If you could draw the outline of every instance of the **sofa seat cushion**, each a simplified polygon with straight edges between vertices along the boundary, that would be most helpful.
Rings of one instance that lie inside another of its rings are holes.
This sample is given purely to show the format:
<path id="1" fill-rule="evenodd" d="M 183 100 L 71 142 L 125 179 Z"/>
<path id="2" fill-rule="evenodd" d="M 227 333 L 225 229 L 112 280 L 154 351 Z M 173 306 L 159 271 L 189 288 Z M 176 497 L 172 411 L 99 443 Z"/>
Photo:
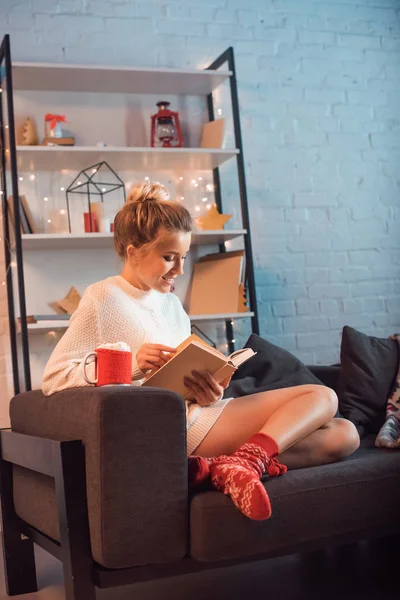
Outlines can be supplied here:
<path id="1" fill-rule="evenodd" d="M 353 536 L 368 537 L 368 532 L 375 532 L 393 527 L 393 533 L 400 528 L 398 516 L 400 493 L 400 455 L 396 451 L 373 448 L 374 436 L 367 436 L 355 454 L 343 461 L 327 465 L 290 471 L 284 476 L 264 481 L 271 500 L 273 514 L 269 520 L 260 522 L 248 519 L 235 508 L 229 497 L 215 491 L 205 491 L 194 496 L 191 502 L 191 528 L 190 553 L 193 558 L 202 561 L 226 560 L 265 554 L 277 554 L 289 547 L 294 552 L 303 550 L 308 544 L 325 545 L 330 538 L 345 542 Z"/>

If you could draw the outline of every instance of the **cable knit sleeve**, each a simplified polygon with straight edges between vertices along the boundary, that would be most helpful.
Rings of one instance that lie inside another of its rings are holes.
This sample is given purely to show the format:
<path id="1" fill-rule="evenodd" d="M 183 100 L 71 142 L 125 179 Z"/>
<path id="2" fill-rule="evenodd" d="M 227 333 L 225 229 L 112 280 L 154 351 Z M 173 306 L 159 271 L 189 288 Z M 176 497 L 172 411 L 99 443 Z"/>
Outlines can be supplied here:
<path id="1" fill-rule="evenodd" d="M 81 368 L 81 361 L 87 353 L 94 350 L 98 345 L 102 343 L 99 314 L 98 302 L 96 298 L 92 297 L 88 288 L 83 296 L 76 311 L 71 318 L 69 327 L 55 348 L 46 366 L 42 380 L 42 392 L 47 396 L 67 388 L 75 387 L 88 386 L 82 375 Z M 94 362 L 87 366 L 87 371 L 90 377 L 94 377 Z"/>

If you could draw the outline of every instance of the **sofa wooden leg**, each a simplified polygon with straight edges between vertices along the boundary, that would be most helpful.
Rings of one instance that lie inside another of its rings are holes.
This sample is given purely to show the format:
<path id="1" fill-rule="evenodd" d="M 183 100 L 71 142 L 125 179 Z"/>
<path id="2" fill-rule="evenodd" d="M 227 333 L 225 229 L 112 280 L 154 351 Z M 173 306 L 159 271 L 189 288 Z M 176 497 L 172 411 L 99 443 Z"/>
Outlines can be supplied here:
<path id="1" fill-rule="evenodd" d="M 86 488 L 85 459 L 83 444 L 78 441 L 71 442 L 61 442 L 57 451 L 53 455 L 53 463 L 55 471 L 55 484 L 59 518 L 60 536 L 66 600 L 96 600 L 95 587 L 93 580 L 93 561 L 91 553 L 87 507 Z"/>
<path id="2" fill-rule="evenodd" d="M 21 534 L 19 527 L 20 520 L 15 513 L 13 498 L 12 471 L 12 464 L 0 458 L 0 486 L 1 502 L 2 524 L 2 535 L 3 561 L 5 576 L 6 591 L 9 596 L 29 593 L 37 591 L 37 586 L 34 549 L 32 540 Z"/>

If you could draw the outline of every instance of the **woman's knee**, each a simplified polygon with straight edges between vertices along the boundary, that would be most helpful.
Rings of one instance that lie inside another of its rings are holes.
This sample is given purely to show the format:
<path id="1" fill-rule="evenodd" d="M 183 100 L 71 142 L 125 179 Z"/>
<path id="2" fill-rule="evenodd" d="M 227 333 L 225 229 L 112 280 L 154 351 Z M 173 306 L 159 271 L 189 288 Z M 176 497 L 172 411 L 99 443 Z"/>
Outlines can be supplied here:
<path id="1" fill-rule="evenodd" d="M 326 420 L 329 421 L 334 418 L 338 408 L 338 398 L 336 392 L 332 389 L 326 386 L 316 385 L 312 385 L 312 390 L 318 397 L 321 402 L 323 402 L 326 413 Z"/>
<path id="2" fill-rule="evenodd" d="M 360 440 L 359 435 L 353 423 L 345 419 L 339 418 L 335 418 L 329 424 L 328 428 L 329 434 L 325 437 L 324 452 L 330 457 L 332 461 L 337 461 L 353 454 L 358 448 L 360 444 Z"/>

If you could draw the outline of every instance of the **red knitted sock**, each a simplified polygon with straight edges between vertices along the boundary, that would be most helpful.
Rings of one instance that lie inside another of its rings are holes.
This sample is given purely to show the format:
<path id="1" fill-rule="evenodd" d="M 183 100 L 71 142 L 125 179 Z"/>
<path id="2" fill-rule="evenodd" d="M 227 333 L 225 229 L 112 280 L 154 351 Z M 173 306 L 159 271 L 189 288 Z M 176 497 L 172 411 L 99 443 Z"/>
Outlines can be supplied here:
<path id="1" fill-rule="evenodd" d="M 269 457 L 274 457 L 279 454 L 279 450 L 277 445 L 274 439 L 268 435 L 260 432 L 253 435 L 248 441 L 248 443 L 256 444 L 264 449 Z"/>
<path id="2" fill-rule="evenodd" d="M 268 462 L 266 471 L 271 477 L 281 475 L 287 473 L 287 467 L 279 462 L 276 457 L 279 453 L 279 449 L 274 439 L 268 435 L 260 432 L 255 434 L 248 440 L 248 444 L 256 445 L 261 447 L 266 453 L 271 460 Z"/>
<path id="3" fill-rule="evenodd" d="M 199 456 L 188 456 L 188 473 L 189 489 L 195 489 L 204 483 L 210 475 L 210 468 L 207 459 Z"/>
<path id="4" fill-rule="evenodd" d="M 210 459 L 210 466 L 211 482 L 216 489 L 230 496 L 235 505 L 243 514 L 252 519 L 257 520 L 264 520 L 269 518 L 272 512 L 268 494 L 260 479 L 261 475 L 266 471 L 266 466 L 263 459 L 266 457 L 265 452 L 259 447 L 259 456 L 252 452 L 247 451 L 246 444 L 230 456 L 224 455 Z M 259 458 L 263 454 L 263 458 Z"/>

